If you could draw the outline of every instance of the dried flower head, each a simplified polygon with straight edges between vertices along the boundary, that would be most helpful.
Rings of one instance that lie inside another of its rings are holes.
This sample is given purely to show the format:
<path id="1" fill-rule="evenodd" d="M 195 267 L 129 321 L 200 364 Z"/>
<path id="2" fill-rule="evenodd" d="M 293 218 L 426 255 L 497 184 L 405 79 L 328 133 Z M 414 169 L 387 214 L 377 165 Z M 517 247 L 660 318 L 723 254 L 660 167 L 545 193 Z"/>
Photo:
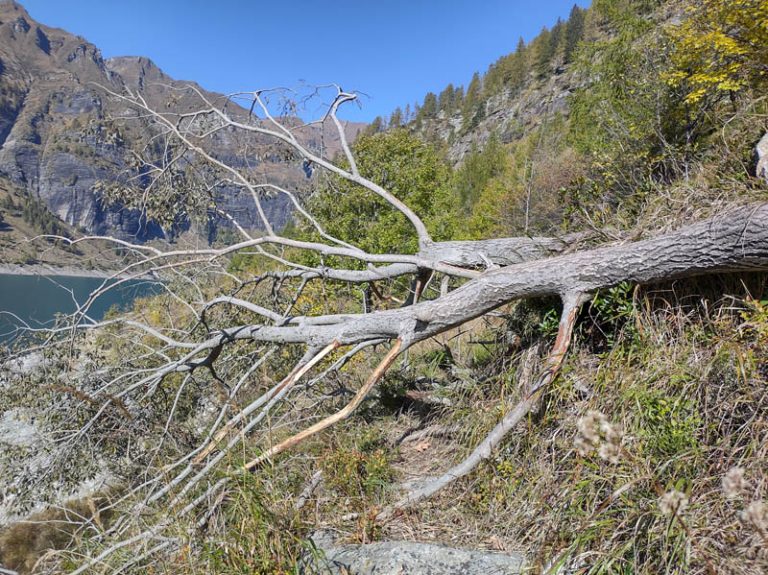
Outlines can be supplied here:
<path id="1" fill-rule="evenodd" d="M 620 427 L 606 421 L 600 423 L 600 430 L 604 437 L 607 442 L 619 444 L 621 441 L 623 435 Z"/>
<path id="2" fill-rule="evenodd" d="M 734 499 L 740 497 L 748 486 L 745 477 L 745 472 L 743 468 L 739 467 L 733 467 L 723 476 L 722 483 L 722 489 L 724 494 L 727 499 Z"/>
<path id="3" fill-rule="evenodd" d="M 599 457 L 613 464 L 618 464 L 620 460 L 620 448 L 618 444 L 606 442 L 599 447 L 598 452 Z"/>
<path id="4" fill-rule="evenodd" d="M 755 530 L 764 535 L 768 534 L 768 506 L 764 501 L 760 500 L 751 502 L 741 514 L 741 518 L 743 522 L 751 527 Z"/>
<path id="5" fill-rule="evenodd" d="M 584 456 L 588 455 L 593 448 L 592 444 L 587 441 L 583 436 L 579 435 L 574 439 L 574 445 L 580 455 Z"/>
<path id="6" fill-rule="evenodd" d="M 670 490 L 659 499 L 659 508 L 663 515 L 676 515 L 681 513 L 687 506 L 689 502 L 688 497 L 683 493 L 676 490 Z"/>
<path id="7" fill-rule="evenodd" d="M 577 422 L 577 428 L 579 433 L 574 442 L 575 446 L 580 454 L 584 456 L 596 448 L 601 458 L 612 463 L 618 463 L 620 459 L 622 435 L 621 429 L 618 425 L 611 424 L 606 416 L 598 411 L 591 410 Z"/>
<path id="8" fill-rule="evenodd" d="M 594 446 L 600 443 L 600 431 L 601 425 L 608 423 L 606 416 L 598 411 L 591 410 L 577 422 L 577 428 L 581 437 Z"/>

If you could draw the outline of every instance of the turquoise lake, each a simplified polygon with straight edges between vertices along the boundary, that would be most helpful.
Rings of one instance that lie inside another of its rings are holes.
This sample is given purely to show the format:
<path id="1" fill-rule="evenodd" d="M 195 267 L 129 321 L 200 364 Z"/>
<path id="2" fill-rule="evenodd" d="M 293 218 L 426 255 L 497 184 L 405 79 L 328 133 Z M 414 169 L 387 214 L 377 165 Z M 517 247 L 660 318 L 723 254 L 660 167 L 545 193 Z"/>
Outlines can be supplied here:
<path id="1" fill-rule="evenodd" d="M 77 310 L 77 304 L 84 304 L 91 292 L 101 286 L 104 280 L 100 278 L 83 277 L 0 274 L 0 341 L 7 341 L 21 322 L 25 322 L 31 327 L 37 328 L 51 325 L 57 314 L 68 314 Z M 96 320 L 102 319 L 107 310 L 114 306 L 125 309 L 135 298 L 155 293 L 158 289 L 158 282 L 144 281 L 133 281 L 114 288 L 97 299 L 90 309 L 89 316 Z"/>

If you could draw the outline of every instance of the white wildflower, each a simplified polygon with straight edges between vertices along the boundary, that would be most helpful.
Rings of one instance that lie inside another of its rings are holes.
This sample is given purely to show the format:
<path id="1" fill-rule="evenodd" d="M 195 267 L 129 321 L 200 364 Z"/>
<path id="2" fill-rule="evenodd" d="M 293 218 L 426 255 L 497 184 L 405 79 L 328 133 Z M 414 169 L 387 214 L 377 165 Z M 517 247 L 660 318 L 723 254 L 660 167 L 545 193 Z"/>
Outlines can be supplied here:
<path id="1" fill-rule="evenodd" d="M 619 445 L 622 439 L 622 432 L 620 426 L 612 424 L 607 421 L 601 423 L 600 429 L 606 441 Z"/>
<path id="2" fill-rule="evenodd" d="M 618 464 L 620 460 L 620 448 L 617 443 L 605 442 L 600 447 L 598 450 L 598 454 L 602 459 L 607 461 L 613 464 Z"/>
<path id="3" fill-rule="evenodd" d="M 723 476 L 722 483 L 722 489 L 724 494 L 727 499 L 734 499 L 740 497 L 747 487 L 747 483 L 745 479 L 745 472 L 743 468 L 739 467 L 733 467 Z"/>
<path id="4" fill-rule="evenodd" d="M 763 534 L 768 533 L 768 506 L 763 500 L 751 502 L 741 514 L 741 519 L 747 524 L 757 531 Z"/>
<path id="5" fill-rule="evenodd" d="M 688 497 L 682 492 L 675 490 L 671 490 L 663 495 L 659 500 L 659 507 L 662 514 L 667 515 L 680 514 L 687 506 L 689 502 Z"/>
<path id="6" fill-rule="evenodd" d="M 600 441 L 600 428 L 603 423 L 608 421 L 605 415 L 597 411 L 591 410 L 583 417 L 578 422 L 577 427 L 580 434 L 583 438 L 594 446 L 596 446 Z"/>
<path id="7" fill-rule="evenodd" d="M 615 464 L 619 462 L 619 457 L 621 450 L 622 432 L 619 426 L 611 424 L 606 416 L 598 411 L 591 410 L 577 422 L 577 427 L 579 434 L 574 441 L 574 445 L 583 457 L 594 449 L 598 449 L 598 455 L 603 459 Z"/>
<path id="8" fill-rule="evenodd" d="M 574 445 L 581 456 L 586 456 L 591 452 L 593 448 L 592 444 L 587 441 L 583 436 L 580 435 L 575 438 Z"/>

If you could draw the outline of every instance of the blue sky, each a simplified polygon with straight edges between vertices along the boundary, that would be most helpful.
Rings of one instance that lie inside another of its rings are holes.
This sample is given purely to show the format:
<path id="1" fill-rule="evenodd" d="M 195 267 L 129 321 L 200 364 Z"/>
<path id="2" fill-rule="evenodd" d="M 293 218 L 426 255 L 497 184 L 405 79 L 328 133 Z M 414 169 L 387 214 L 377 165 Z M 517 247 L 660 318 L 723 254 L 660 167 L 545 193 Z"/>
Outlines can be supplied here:
<path id="1" fill-rule="evenodd" d="M 352 120 L 369 121 L 378 115 L 388 116 L 395 107 L 422 100 L 427 91 L 438 92 L 449 83 L 467 85 L 474 71 L 485 71 L 490 63 L 513 50 L 520 35 L 528 41 L 545 25 L 550 26 L 560 17 L 566 19 L 575 0 L 314 0 L 287 0 L 272 2 L 233 0 L 20 0 L 33 18 L 47 25 L 62 28 L 81 36 L 100 47 L 105 57 L 124 55 L 148 56 L 173 78 L 198 81 L 206 89 L 227 93 L 266 87 L 336 82 L 346 90 L 364 91 L 362 110 L 349 110 L 344 116 Z M 590 2 L 579 0 L 575 2 L 584 8 Z"/>

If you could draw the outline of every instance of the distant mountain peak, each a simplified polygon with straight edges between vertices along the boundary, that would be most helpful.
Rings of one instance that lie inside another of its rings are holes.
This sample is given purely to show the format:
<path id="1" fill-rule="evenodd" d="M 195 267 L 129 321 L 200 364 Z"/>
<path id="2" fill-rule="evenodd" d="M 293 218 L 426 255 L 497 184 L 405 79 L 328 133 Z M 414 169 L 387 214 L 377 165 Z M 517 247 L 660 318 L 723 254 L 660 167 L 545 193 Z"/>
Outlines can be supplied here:
<path id="1" fill-rule="evenodd" d="M 105 60 L 105 66 L 110 71 L 119 74 L 128 85 L 140 90 L 144 90 L 147 82 L 170 83 L 174 81 L 158 67 L 152 59 L 142 56 L 118 56 Z"/>
<path id="2" fill-rule="evenodd" d="M 142 181 L 133 164 L 135 157 L 154 153 L 151 144 L 158 133 L 157 126 L 143 117 L 121 120 L 132 115 L 126 102 L 108 93 L 139 92 L 150 108 L 170 113 L 194 111 L 207 106 L 200 96 L 217 105 L 227 104 L 229 114 L 245 116 L 248 112 L 229 102 L 225 96 L 207 91 L 195 83 L 173 79 L 145 55 L 123 56 L 104 59 L 97 46 L 64 30 L 38 23 L 14 0 L 0 0 L 0 180 L 10 181 L 13 188 L 27 194 L 15 200 L 24 205 L 31 202 L 44 206 L 66 223 L 91 233 L 106 234 L 141 241 L 167 233 L 137 210 L 103 202 L 101 190 L 107 185 Z M 257 165 L 268 171 L 282 187 L 297 187 L 305 178 L 300 161 L 286 160 L 270 152 L 265 141 L 222 131 L 210 144 L 217 155 L 238 168 Z M 239 224 L 252 229 L 262 225 L 252 198 L 236 188 L 223 186 L 216 189 L 218 206 L 229 214 L 236 214 Z M 273 226 L 282 227 L 290 217 L 289 201 L 282 196 L 261 201 Z M 305 129 L 307 140 L 323 142 L 329 157 L 339 150 L 338 137 L 332 125 Z M 212 216 L 208 233 L 225 223 Z M 362 125 L 346 124 L 351 139 Z"/>
<path id="3" fill-rule="evenodd" d="M 0 0 L 0 12 L 7 12 L 12 11 L 19 12 L 24 15 L 28 16 L 26 9 L 20 4 L 14 0 Z"/>

